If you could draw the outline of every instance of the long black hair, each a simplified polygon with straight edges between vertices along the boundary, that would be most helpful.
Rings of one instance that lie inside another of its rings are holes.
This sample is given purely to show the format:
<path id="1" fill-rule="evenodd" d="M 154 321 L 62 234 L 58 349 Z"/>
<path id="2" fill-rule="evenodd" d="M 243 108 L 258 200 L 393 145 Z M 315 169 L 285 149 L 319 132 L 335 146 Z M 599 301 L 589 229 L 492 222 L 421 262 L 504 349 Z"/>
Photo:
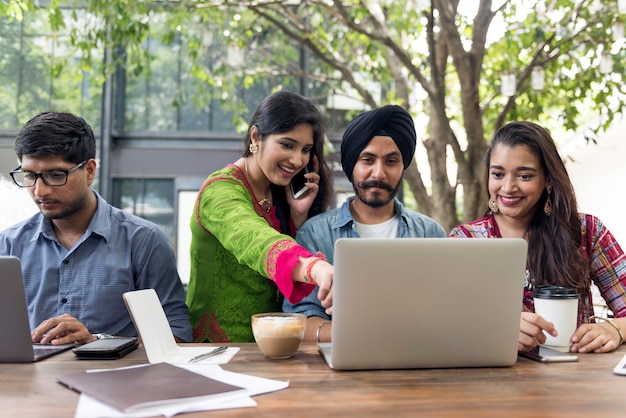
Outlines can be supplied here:
<path id="1" fill-rule="evenodd" d="M 260 140 L 264 141 L 269 135 L 287 132 L 302 124 L 308 124 L 312 127 L 314 144 L 311 154 L 311 158 L 316 155 L 319 163 L 319 191 L 307 215 L 310 217 L 323 212 L 327 209 L 332 197 L 333 192 L 329 168 L 324 157 L 324 132 L 323 119 L 319 110 L 310 100 L 296 93 L 287 91 L 279 91 L 266 97 L 257 108 L 250 122 L 244 142 L 243 158 L 250 156 L 251 133 L 252 127 L 256 126 Z M 279 197 L 279 201 L 286 203 L 284 187 L 272 184 L 272 194 Z M 282 205 L 277 205 L 279 210 Z"/>
<path id="2" fill-rule="evenodd" d="M 488 186 L 491 155 L 494 148 L 499 145 L 510 147 L 525 146 L 537 157 L 543 170 L 550 189 L 546 189 L 537 204 L 535 213 L 526 229 L 525 236 L 528 241 L 528 253 L 527 266 L 534 285 L 554 284 L 577 289 L 580 294 L 588 293 L 590 286 L 588 264 L 579 250 L 582 240 L 581 223 L 574 188 L 552 137 L 546 129 L 535 123 L 526 121 L 509 122 L 497 131 L 486 156 L 487 180 Z M 550 215 L 545 213 L 544 207 L 548 198 L 551 200 L 552 210 Z"/>

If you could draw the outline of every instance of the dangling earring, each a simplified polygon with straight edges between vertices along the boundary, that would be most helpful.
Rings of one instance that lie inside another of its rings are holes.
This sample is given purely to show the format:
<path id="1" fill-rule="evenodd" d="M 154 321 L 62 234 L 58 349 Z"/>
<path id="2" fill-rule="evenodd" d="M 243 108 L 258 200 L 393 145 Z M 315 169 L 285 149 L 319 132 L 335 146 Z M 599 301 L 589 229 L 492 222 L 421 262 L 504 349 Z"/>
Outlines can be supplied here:
<path id="1" fill-rule="evenodd" d="M 255 144 L 251 142 L 249 146 L 249 149 L 250 153 L 254 154 L 255 153 L 258 151 L 258 146 Z"/>
<path id="2" fill-rule="evenodd" d="M 495 214 L 499 213 L 499 208 L 496 201 L 492 198 L 494 197 L 490 197 L 488 204 L 488 206 L 492 213 Z"/>
<path id="3" fill-rule="evenodd" d="M 550 196 L 551 190 L 551 186 L 547 185 L 546 189 L 548 196 L 545 202 L 543 210 L 544 210 L 545 215 L 549 217 L 551 215 L 552 211 L 552 204 Z"/>

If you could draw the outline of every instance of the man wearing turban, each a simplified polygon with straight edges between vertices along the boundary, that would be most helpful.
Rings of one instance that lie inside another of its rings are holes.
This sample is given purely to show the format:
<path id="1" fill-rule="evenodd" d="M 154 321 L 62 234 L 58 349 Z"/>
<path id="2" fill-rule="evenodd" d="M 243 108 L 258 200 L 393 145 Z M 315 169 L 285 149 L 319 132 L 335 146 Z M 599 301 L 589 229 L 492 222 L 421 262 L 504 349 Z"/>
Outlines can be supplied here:
<path id="1" fill-rule="evenodd" d="M 296 235 L 297 242 L 313 252 L 322 252 L 332 265 L 334 244 L 337 239 L 361 237 L 392 238 L 447 237 L 446 232 L 440 224 L 425 215 L 406 209 L 396 196 L 402 184 L 403 171 L 412 163 L 416 147 L 416 135 L 413 119 L 405 109 L 396 105 L 388 105 L 357 115 L 349 124 L 344 133 L 341 145 L 341 161 L 343 170 L 353 187 L 356 196 L 348 198 L 340 207 L 318 215 L 306 221 Z M 330 323 L 332 312 L 323 309 L 315 291 L 299 303 L 292 304 L 285 300 L 283 304 L 283 311 L 304 313 L 308 317 L 305 341 L 330 341 Z"/>

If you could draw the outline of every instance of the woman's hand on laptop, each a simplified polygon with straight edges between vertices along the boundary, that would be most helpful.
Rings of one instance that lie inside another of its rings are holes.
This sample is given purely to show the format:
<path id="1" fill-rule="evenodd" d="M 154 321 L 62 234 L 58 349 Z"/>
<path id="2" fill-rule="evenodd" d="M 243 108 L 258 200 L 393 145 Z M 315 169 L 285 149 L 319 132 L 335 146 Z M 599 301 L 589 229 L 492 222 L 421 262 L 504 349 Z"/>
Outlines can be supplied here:
<path id="1" fill-rule="evenodd" d="M 317 284 L 319 288 L 318 291 L 318 297 L 323 307 L 328 309 L 332 307 L 333 289 L 332 290 L 334 275 L 334 266 L 325 261 L 320 261 L 314 265 L 311 271 L 311 275 L 313 279 Z"/>
<path id="2" fill-rule="evenodd" d="M 92 341 L 96 338 L 89 331 L 78 319 L 68 314 L 64 314 L 59 316 L 45 320 L 31 332 L 32 343 L 38 343 L 45 344 L 50 343 L 54 345 L 73 343 L 78 343 L 83 344 Z"/>
<path id="3" fill-rule="evenodd" d="M 527 351 L 539 345 L 543 344 L 546 340 L 546 336 L 543 331 L 555 337 L 558 335 L 553 323 L 546 320 L 538 314 L 530 312 L 521 312 L 520 329 L 518 341 L 518 351 Z"/>

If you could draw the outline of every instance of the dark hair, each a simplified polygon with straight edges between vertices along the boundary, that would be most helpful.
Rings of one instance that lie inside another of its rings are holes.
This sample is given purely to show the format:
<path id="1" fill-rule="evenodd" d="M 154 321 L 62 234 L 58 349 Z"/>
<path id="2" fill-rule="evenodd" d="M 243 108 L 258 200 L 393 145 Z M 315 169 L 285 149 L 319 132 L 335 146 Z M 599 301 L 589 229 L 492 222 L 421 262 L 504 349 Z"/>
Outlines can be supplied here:
<path id="1" fill-rule="evenodd" d="M 308 99 L 296 93 L 285 91 L 279 91 L 266 97 L 257 108 L 250 122 L 244 142 L 244 152 L 242 156 L 246 157 L 250 155 L 249 147 L 251 143 L 251 130 L 253 126 L 257 127 L 259 138 L 263 142 L 268 135 L 287 132 L 302 124 L 308 124 L 312 127 L 314 144 L 311 156 L 317 156 L 319 164 L 319 191 L 309 211 L 309 217 L 324 212 L 329 205 L 332 195 L 332 185 L 330 179 L 330 170 L 324 158 L 324 133 L 323 120 L 321 114 L 315 105 Z M 285 189 L 283 187 L 272 185 L 273 188 Z M 284 191 L 277 195 L 284 195 Z"/>
<path id="2" fill-rule="evenodd" d="M 65 161 L 77 164 L 87 160 L 95 158 L 96 152 L 95 136 L 91 128 L 84 119 L 70 113 L 54 112 L 43 112 L 34 117 L 27 122 L 17 135 L 14 148 L 20 161 L 24 154 L 35 158 L 51 156 L 61 156 Z"/>
<path id="3" fill-rule="evenodd" d="M 582 240 L 581 223 L 574 188 L 553 139 L 547 130 L 539 125 L 528 121 L 515 121 L 507 124 L 498 130 L 486 154 L 487 183 L 488 188 L 490 162 L 493 149 L 499 145 L 511 147 L 526 146 L 538 159 L 551 189 L 550 194 L 546 189 L 538 202 L 535 213 L 528 226 L 525 235 L 528 241 L 528 251 L 527 266 L 534 285 L 554 284 L 577 289 L 580 295 L 589 292 L 588 267 L 580 250 Z M 552 202 L 552 211 L 550 216 L 546 215 L 543 209 L 549 196 Z"/>

